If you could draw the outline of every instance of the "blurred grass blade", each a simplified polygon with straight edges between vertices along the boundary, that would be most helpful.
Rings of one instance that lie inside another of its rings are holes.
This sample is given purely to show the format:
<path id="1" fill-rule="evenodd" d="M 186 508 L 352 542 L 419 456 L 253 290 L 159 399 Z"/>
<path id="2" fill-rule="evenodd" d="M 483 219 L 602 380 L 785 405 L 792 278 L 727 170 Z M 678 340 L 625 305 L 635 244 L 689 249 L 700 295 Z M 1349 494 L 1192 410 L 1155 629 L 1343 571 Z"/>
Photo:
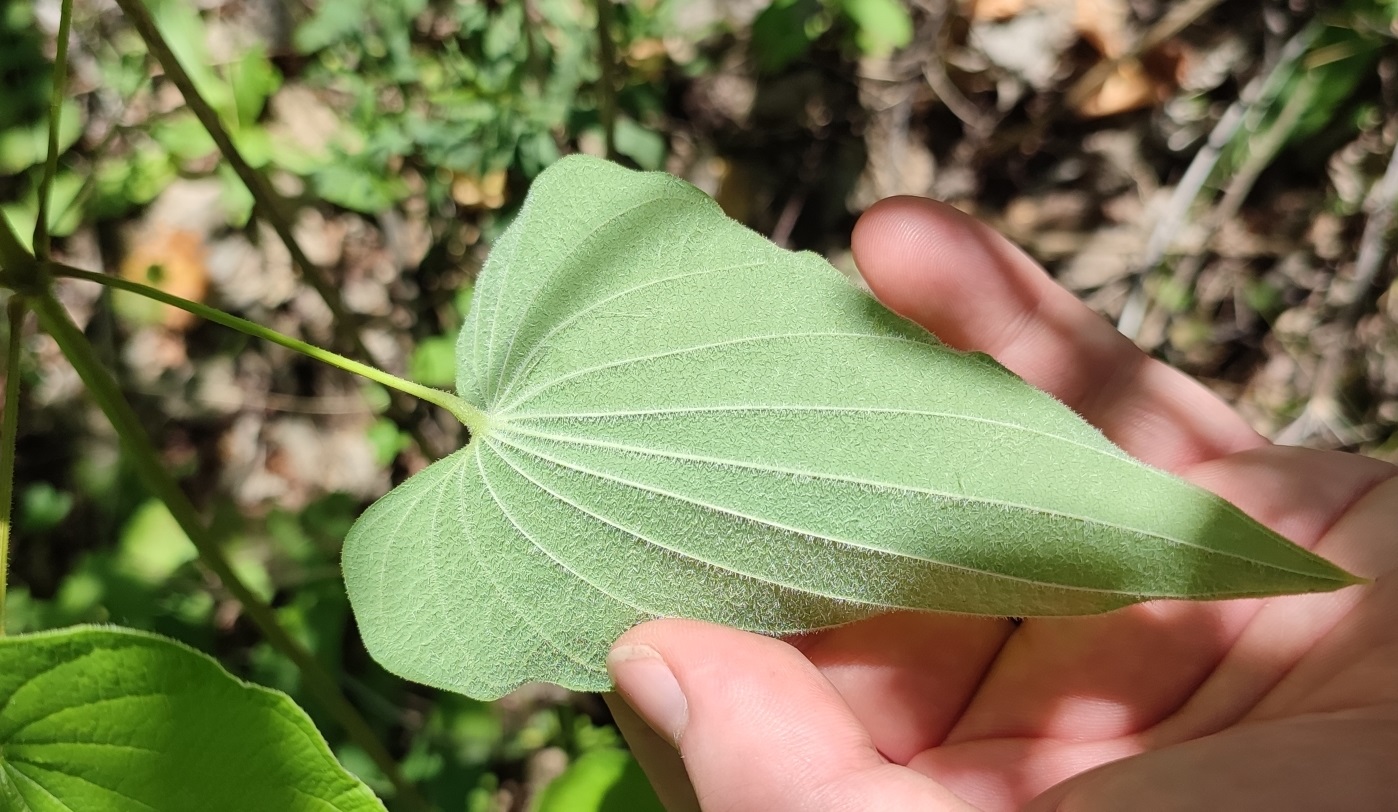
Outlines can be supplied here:
<path id="1" fill-rule="evenodd" d="M 48 217 L 52 187 L 57 173 L 60 144 L 61 117 L 67 82 L 68 68 L 67 57 L 72 15 L 72 0 L 61 0 L 60 15 L 48 127 L 48 146 L 44 170 L 38 194 L 38 213 L 34 228 L 33 246 L 35 255 L 39 260 L 47 259 L 50 254 L 50 239 Z"/>

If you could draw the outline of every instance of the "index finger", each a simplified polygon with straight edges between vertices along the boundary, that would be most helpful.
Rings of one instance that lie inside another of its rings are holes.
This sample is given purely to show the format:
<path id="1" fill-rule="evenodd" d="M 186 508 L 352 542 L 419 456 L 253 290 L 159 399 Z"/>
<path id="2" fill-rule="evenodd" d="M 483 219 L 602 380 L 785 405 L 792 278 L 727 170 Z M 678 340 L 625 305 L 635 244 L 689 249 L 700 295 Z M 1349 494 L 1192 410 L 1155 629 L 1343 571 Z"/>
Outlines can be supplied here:
<path id="1" fill-rule="evenodd" d="M 1040 266 L 993 229 L 945 204 L 920 198 L 900 197 L 884 200 L 869 209 L 856 226 L 852 242 L 857 265 L 877 297 L 895 311 L 927 328 L 950 346 L 987 353 L 1033 385 L 1059 398 L 1135 457 L 1175 473 L 1196 464 L 1267 443 L 1229 407 L 1195 380 L 1147 355 L 1047 275 Z"/>

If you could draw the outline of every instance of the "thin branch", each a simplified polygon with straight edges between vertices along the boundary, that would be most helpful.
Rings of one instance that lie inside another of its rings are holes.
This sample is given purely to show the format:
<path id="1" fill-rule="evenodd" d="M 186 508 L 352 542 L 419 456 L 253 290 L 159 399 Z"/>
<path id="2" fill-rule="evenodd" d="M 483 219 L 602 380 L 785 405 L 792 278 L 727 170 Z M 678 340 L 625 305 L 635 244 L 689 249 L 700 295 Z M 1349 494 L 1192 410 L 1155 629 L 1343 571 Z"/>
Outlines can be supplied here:
<path id="1" fill-rule="evenodd" d="M 1278 54 L 1274 65 L 1254 77 L 1220 118 L 1174 190 L 1165 214 L 1157 224 L 1150 237 L 1141 265 L 1148 270 L 1157 265 L 1172 244 L 1196 198 L 1221 158 L 1224 150 L 1234 137 L 1244 122 L 1259 104 L 1269 102 L 1267 90 L 1281 84 L 1280 77 L 1288 72 L 1304 54 L 1323 27 L 1312 23 L 1291 38 Z"/>
<path id="2" fill-rule="evenodd" d="M 38 206 L 33 241 L 35 255 L 39 260 L 47 259 L 50 254 L 50 237 L 48 225 L 51 191 L 57 172 L 62 102 L 66 92 L 68 69 L 67 57 L 72 15 L 72 0 L 62 0 L 60 7 L 60 18 L 57 36 L 56 53 L 49 109 L 48 148 L 42 179 L 38 192 Z"/>
<path id="3" fill-rule="evenodd" d="M 404 804 L 418 810 L 429 807 L 400 771 L 399 766 L 324 666 L 283 628 L 274 611 L 237 575 L 216 539 L 200 517 L 198 510 L 161 463 L 159 454 L 132 408 L 122 395 L 117 384 L 92 347 L 51 291 L 46 291 L 32 303 L 43 329 L 54 339 L 112 425 L 144 485 L 163 502 L 197 550 L 201 561 L 220 581 L 271 645 L 295 663 L 308 689 L 344 729 L 350 740 L 363 749 L 395 786 Z"/>
<path id="4" fill-rule="evenodd" d="M 946 21 L 950 11 L 949 4 L 941 0 L 914 0 L 914 5 L 925 13 L 929 21 L 925 38 L 932 45 L 920 71 L 924 80 L 943 105 L 967 127 L 967 133 L 981 139 L 992 130 L 998 121 L 996 116 L 984 112 L 961 92 L 947 73 L 943 53 L 945 49 L 944 34 Z"/>

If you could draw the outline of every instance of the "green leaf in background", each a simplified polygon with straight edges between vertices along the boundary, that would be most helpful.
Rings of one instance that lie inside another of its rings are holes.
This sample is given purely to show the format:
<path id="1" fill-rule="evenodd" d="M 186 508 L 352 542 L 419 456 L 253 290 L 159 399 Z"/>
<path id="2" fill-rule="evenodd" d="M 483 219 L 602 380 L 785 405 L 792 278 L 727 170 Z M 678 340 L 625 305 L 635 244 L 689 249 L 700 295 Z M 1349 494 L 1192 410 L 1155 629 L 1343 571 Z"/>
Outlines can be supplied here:
<path id="1" fill-rule="evenodd" d="M 658 170 L 663 166 L 667 150 L 666 138 L 653 129 L 648 129 L 629 117 L 622 116 L 617 119 L 614 134 L 616 151 L 635 161 L 640 168 L 648 170 Z"/>
<path id="2" fill-rule="evenodd" d="M 228 123 L 236 122 L 232 93 L 228 85 L 218 76 L 213 67 L 214 63 L 206 43 L 207 33 L 197 5 L 177 0 L 145 0 L 150 9 L 154 22 L 199 93 L 220 115 Z"/>
<path id="3" fill-rule="evenodd" d="M 28 168 L 42 163 L 47 155 L 48 120 L 47 116 L 29 124 L 0 129 L 0 176 L 18 174 Z M 82 133 L 84 122 L 83 110 L 71 100 L 65 100 L 60 111 L 58 148 L 60 155 L 74 144 Z"/>
<path id="4" fill-rule="evenodd" d="M 17 812 L 64 812 L 68 810 L 102 810 L 106 812 L 245 812 L 249 810 L 348 812 L 384 809 L 368 789 L 341 768 L 309 718 L 284 695 L 239 681 L 202 653 L 148 633 L 110 628 L 78 627 L 0 640 L 0 808 Z"/>
<path id="5" fill-rule="evenodd" d="M 409 359 L 408 376 L 411 380 L 430 386 L 439 387 L 450 387 L 455 380 L 456 370 L 455 354 L 456 350 L 456 336 L 431 336 L 418 342 Z"/>
<path id="6" fill-rule="evenodd" d="M 663 812 L 663 808 L 640 767 L 630 753 L 621 749 L 607 748 L 584 753 L 542 791 L 531 806 L 531 812 Z"/>
<path id="7" fill-rule="evenodd" d="M 379 212 L 391 207 L 407 195 L 407 187 L 400 178 L 383 176 L 368 168 L 357 165 L 351 157 L 339 163 L 327 164 L 312 175 L 313 185 L 317 196 L 326 201 L 350 210 L 365 213 Z"/>
<path id="8" fill-rule="evenodd" d="M 197 558 L 197 550 L 162 501 L 152 498 L 141 504 L 122 527 L 118 544 L 118 555 L 128 573 L 147 583 L 158 584 L 166 582 L 180 568 Z"/>
<path id="9" fill-rule="evenodd" d="M 47 532 L 60 524 L 71 511 L 74 501 L 73 495 L 66 491 L 60 491 L 47 482 L 36 482 L 22 490 L 18 498 L 16 527 L 22 532 L 35 534 Z"/>
<path id="10" fill-rule="evenodd" d="M 819 0 L 774 0 L 754 18 L 751 31 L 753 53 L 760 70 L 767 73 L 780 71 L 807 53 L 813 43 L 830 25 L 829 17 Z"/>
<path id="11" fill-rule="evenodd" d="M 156 144 L 144 144 L 137 147 L 129 154 L 117 157 L 107 156 L 98 161 L 93 177 L 93 198 L 89 208 L 90 214 L 99 219 L 114 218 L 151 201 L 177 177 L 176 169 L 167 153 Z"/>
<path id="12" fill-rule="evenodd" d="M 238 128 L 246 128 L 256 123 L 267 101 L 281 85 L 282 76 L 268 58 L 263 47 L 259 45 L 250 49 L 239 59 L 228 67 L 226 71 Z"/>
<path id="13" fill-rule="evenodd" d="M 294 43 L 298 53 L 310 54 L 352 35 L 362 33 L 369 0 L 340 0 L 336 2 L 323 2 L 316 5 L 311 16 L 296 29 Z"/>
<path id="14" fill-rule="evenodd" d="M 403 450 L 411 445 L 412 441 L 410 435 L 405 434 L 393 420 L 386 418 L 378 418 L 370 426 L 367 431 L 367 437 L 373 449 L 377 464 L 381 467 L 389 466 Z"/>
<path id="15" fill-rule="evenodd" d="M 149 130 L 151 137 L 172 156 L 183 161 L 191 161 L 204 158 L 216 152 L 217 146 L 208 132 L 192 113 L 185 108 L 151 123 Z"/>
<path id="16" fill-rule="evenodd" d="M 605 652 L 623 630 L 655 615 L 685 615 L 776 635 L 833 626 L 899 608 L 1010 616 L 1086 614 L 1161 597 L 1211 599 L 1333 589 L 1355 582 L 1348 574 L 1259 525 L 1216 496 L 1129 458 L 1077 415 L 983 355 L 956 352 L 889 311 L 815 255 L 788 253 L 728 218 L 699 190 L 665 174 L 632 172 L 596 159 L 573 156 L 543 172 L 481 274 L 458 348 L 458 394 L 485 410 L 487 425 L 465 448 L 425 469 L 372 506 L 351 529 L 342 554 L 347 587 L 366 646 L 387 669 L 411 679 L 486 699 L 529 680 L 551 681 L 578 690 L 606 690 Z"/>
<path id="17" fill-rule="evenodd" d="M 864 55 L 882 57 L 888 56 L 893 50 L 910 44 L 913 34 L 913 24 L 905 4 L 899 0 L 840 0 L 840 6 L 844 14 L 854 24 L 856 45 Z"/>
<path id="18" fill-rule="evenodd" d="M 81 223 L 82 211 L 80 200 L 85 188 L 85 180 L 80 174 L 61 169 L 54 179 L 51 189 L 48 229 L 51 236 L 60 237 L 70 235 Z M 0 210 L 17 232 L 26 249 L 32 249 L 30 242 L 38 216 L 38 184 L 34 183 L 20 201 L 0 206 Z M 31 170 L 31 175 L 37 174 L 39 170 Z"/>

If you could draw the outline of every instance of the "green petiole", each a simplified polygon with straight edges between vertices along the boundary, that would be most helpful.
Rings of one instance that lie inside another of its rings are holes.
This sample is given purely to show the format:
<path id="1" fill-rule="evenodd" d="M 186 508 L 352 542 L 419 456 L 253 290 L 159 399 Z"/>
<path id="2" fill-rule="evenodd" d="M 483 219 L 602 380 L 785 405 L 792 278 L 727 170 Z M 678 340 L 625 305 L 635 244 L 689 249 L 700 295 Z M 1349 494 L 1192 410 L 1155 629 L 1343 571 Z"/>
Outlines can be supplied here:
<path id="1" fill-rule="evenodd" d="M 155 288 L 118 277 L 82 270 L 58 263 L 45 264 L 54 276 L 90 281 L 165 303 L 248 335 L 274 343 L 335 367 L 355 374 L 418 398 L 448 411 L 467 427 L 473 436 L 484 430 L 487 420 L 486 415 L 474 406 L 454 394 L 413 382 L 368 365 L 277 332 L 254 322 L 234 316 L 216 308 L 175 296 Z"/>

